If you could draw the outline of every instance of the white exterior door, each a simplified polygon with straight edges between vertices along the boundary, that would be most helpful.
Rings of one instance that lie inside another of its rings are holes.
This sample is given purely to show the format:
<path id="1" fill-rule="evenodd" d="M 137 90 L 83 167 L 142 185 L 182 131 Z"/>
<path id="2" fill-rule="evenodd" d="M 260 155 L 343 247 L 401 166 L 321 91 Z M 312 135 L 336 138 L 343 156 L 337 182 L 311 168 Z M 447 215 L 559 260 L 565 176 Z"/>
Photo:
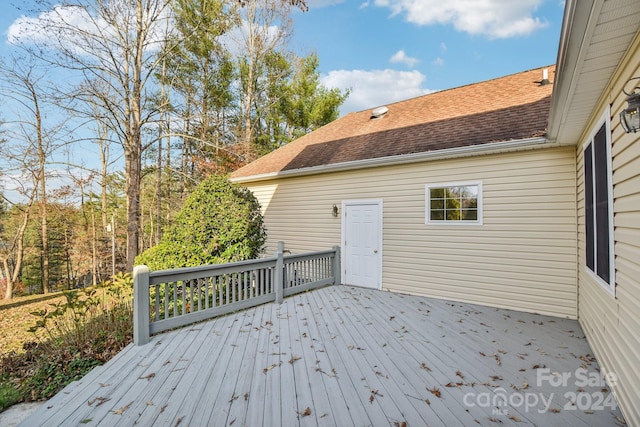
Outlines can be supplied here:
<path id="1" fill-rule="evenodd" d="M 376 200 L 365 200 L 363 201 L 351 201 L 343 202 L 342 230 L 343 260 L 343 282 L 348 285 L 359 286 L 381 290 L 382 253 L 382 201 Z"/>

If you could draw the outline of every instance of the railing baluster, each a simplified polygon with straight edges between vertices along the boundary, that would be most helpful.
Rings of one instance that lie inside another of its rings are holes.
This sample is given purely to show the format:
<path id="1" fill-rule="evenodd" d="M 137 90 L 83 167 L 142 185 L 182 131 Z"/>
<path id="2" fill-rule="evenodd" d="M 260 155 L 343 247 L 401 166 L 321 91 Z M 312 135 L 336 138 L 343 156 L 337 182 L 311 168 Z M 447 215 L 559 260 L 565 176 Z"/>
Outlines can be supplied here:
<path id="1" fill-rule="evenodd" d="M 156 283 L 155 288 L 155 315 L 154 317 L 156 321 L 160 319 L 160 296 L 161 298 L 160 291 L 160 285 Z"/>
<path id="2" fill-rule="evenodd" d="M 169 315 L 169 283 L 165 283 L 164 286 L 163 304 L 164 306 L 163 315 L 164 319 L 167 319 Z"/>

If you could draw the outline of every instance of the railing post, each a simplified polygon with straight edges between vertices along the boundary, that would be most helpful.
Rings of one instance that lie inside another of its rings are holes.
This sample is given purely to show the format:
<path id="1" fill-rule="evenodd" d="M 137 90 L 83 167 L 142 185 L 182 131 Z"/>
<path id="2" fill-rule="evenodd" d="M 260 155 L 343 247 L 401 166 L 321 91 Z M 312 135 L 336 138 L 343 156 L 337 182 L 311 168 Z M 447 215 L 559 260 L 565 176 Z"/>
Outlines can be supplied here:
<path id="1" fill-rule="evenodd" d="M 333 246 L 333 250 L 335 251 L 333 263 L 334 285 L 340 285 L 341 283 L 341 272 L 340 247 L 338 246 Z"/>
<path id="2" fill-rule="evenodd" d="M 283 300 L 284 278 L 283 270 L 284 268 L 284 262 L 283 258 L 284 254 L 284 242 L 280 241 L 279 240 L 276 256 L 277 257 L 274 275 L 275 297 L 275 303 L 281 304 Z"/>
<path id="3" fill-rule="evenodd" d="M 148 343 L 150 338 L 149 325 L 150 308 L 149 307 L 150 302 L 149 275 L 149 268 L 143 264 L 139 266 L 135 266 L 133 271 L 134 285 L 133 334 L 134 345 L 139 346 Z"/>

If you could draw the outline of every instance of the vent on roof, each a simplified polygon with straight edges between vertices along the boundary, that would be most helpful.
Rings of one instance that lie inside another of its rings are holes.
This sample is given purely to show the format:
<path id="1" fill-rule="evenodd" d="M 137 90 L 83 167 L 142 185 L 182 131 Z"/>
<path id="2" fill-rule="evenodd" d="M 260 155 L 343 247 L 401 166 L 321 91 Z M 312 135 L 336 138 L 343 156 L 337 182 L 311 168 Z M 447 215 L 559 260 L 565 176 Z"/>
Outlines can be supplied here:
<path id="1" fill-rule="evenodd" d="M 384 106 L 383 106 L 375 108 L 371 112 L 371 119 L 376 119 L 381 117 L 385 115 L 388 111 L 388 107 Z"/>
<path id="2" fill-rule="evenodd" d="M 548 77 L 548 69 L 546 68 L 542 70 L 542 80 L 540 81 L 540 85 L 542 86 L 550 84 L 550 81 Z"/>

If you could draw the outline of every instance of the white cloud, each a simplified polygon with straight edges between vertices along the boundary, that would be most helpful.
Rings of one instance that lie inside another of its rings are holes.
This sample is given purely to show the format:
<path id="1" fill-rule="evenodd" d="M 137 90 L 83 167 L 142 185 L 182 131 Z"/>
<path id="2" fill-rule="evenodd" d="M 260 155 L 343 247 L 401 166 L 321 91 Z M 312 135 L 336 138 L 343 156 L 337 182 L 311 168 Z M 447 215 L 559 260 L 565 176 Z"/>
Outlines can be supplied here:
<path id="1" fill-rule="evenodd" d="M 370 5 L 370 1 L 368 0 L 362 3 L 361 3 L 358 9 L 361 10 L 368 8 Z"/>
<path id="2" fill-rule="evenodd" d="M 435 65 L 439 66 L 443 66 L 445 62 L 443 58 L 439 57 L 437 57 L 432 63 Z"/>
<path id="3" fill-rule="evenodd" d="M 16 45 L 34 44 L 53 49 L 64 49 L 77 54 L 92 53 L 101 49 L 102 40 L 118 40 L 121 23 L 135 19 L 135 9 L 124 7 L 114 8 L 116 14 L 106 15 L 104 11 L 99 17 L 95 11 L 84 7 L 71 5 L 56 5 L 51 10 L 42 12 L 36 17 L 21 16 L 10 25 L 7 31 L 7 42 Z M 161 47 L 161 42 L 165 37 L 165 26 L 169 17 L 167 9 L 158 11 L 158 16 L 154 16 L 152 27 L 150 28 L 146 46 L 146 51 L 152 51 Z M 117 41 L 112 45 L 117 47 Z M 169 31 L 173 28 L 169 25 Z"/>
<path id="4" fill-rule="evenodd" d="M 447 46 L 443 41 L 440 45 L 440 49 L 443 53 L 447 51 Z"/>
<path id="5" fill-rule="evenodd" d="M 390 62 L 395 63 L 402 63 L 408 66 L 409 67 L 413 67 L 420 61 L 416 58 L 407 56 L 404 50 L 400 50 L 394 54 L 390 59 Z"/>
<path id="6" fill-rule="evenodd" d="M 407 21 L 418 25 L 451 24 L 458 30 L 474 35 L 482 35 L 492 38 L 506 38 L 527 35 L 539 29 L 547 26 L 548 22 L 532 15 L 543 0 L 395 0 L 375 0 L 375 6 L 390 8 L 392 15 L 403 15 Z"/>
<path id="7" fill-rule="evenodd" d="M 351 93 L 340 109 L 342 114 L 355 111 L 359 111 L 370 108 L 423 95 L 432 91 L 422 87 L 427 77 L 418 71 L 399 71 L 386 69 L 384 70 L 338 70 L 332 71 L 327 75 L 322 77 L 322 84 L 330 88 L 338 88 L 342 90 L 350 89 Z"/>
<path id="8" fill-rule="evenodd" d="M 315 9 L 324 7 L 331 6 L 342 3 L 345 1 L 343 0 L 307 0 L 307 6 L 311 9 Z"/>
<path id="9" fill-rule="evenodd" d="M 11 44 L 19 44 L 32 43 L 41 44 L 46 42 L 55 40 L 59 37 L 64 38 L 72 38 L 68 31 L 59 31 L 63 27 L 66 29 L 72 26 L 77 28 L 82 31 L 92 33 L 96 33 L 96 26 L 91 18 L 85 9 L 79 7 L 69 6 L 56 6 L 53 10 L 40 13 L 38 17 L 31 17 L 23 16 L 15 20 L 9 27 L 7 33 L 7 41 Z"/>

